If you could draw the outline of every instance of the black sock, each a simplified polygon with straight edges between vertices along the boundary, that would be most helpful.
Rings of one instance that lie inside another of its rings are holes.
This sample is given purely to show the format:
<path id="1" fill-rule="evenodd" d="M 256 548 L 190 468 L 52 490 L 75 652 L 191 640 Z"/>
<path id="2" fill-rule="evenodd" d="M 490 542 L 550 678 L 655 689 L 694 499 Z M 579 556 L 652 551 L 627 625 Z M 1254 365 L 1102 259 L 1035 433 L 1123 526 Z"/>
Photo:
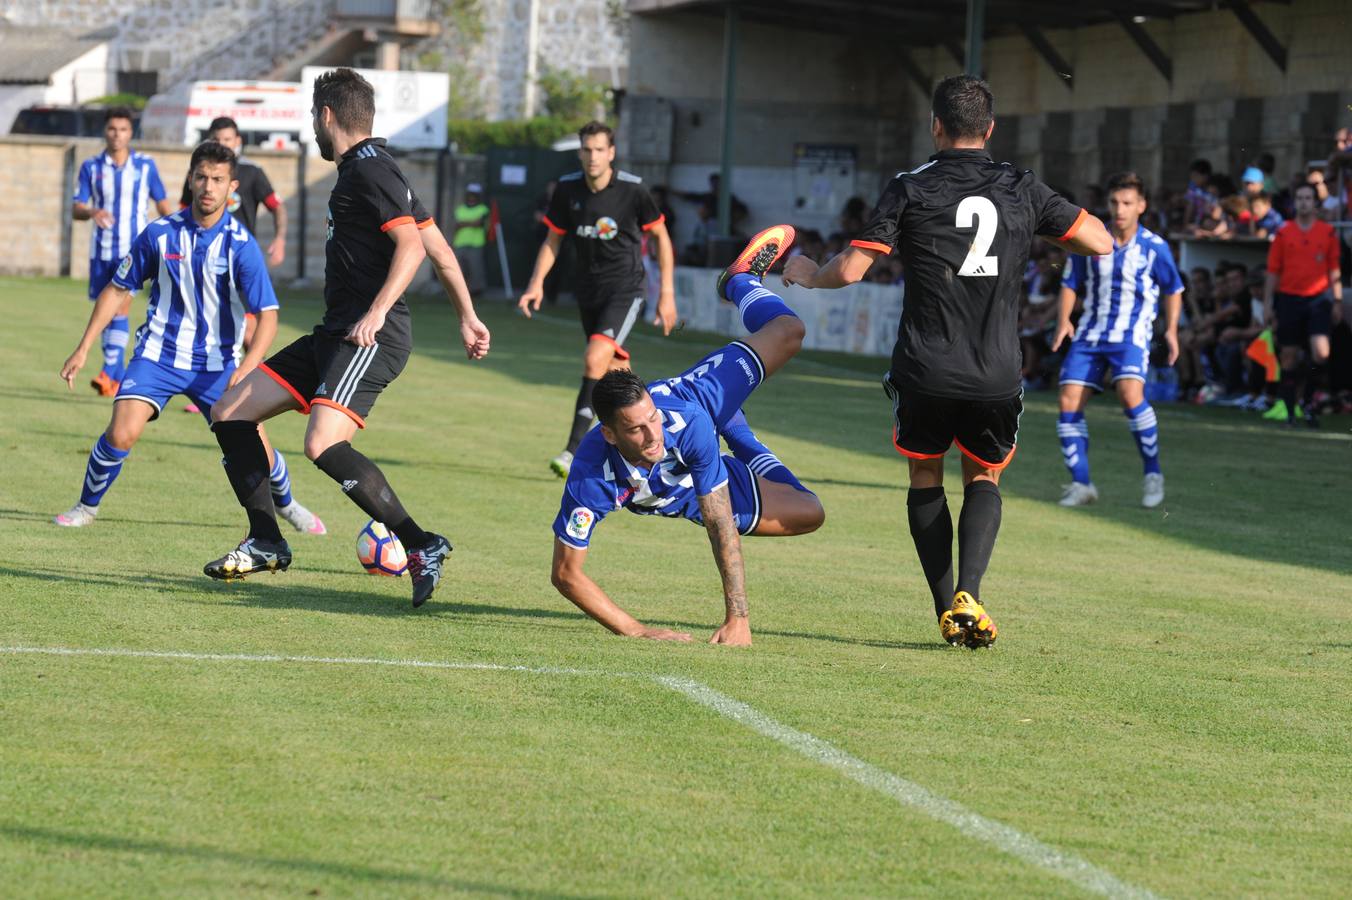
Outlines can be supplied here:
<path id="1" fill-rule="evenodd" d="M 1002 500 L 998 484 L 985 480 L 977 480 L 966 485 L 964 504 L 959 518 L 958 533 L 959 559 L 958 591 L 965 591 L 978 601 L 981 580 L 989 564 L 1001 520 Z"/>
<path id="2" fill-rule="evenodd" d="M 1323 382 L 1324 375 L 1327 370 L 1325 364 L 1309 363 L 1305 368 L 1305 374 L 1306 378 L 1303 393 L 1303 402 L 1306 414 L 1313 414 L 1313 407 L 1314 395 Z"/>
<path id="3" fill-rule="evenodd" d="M 951 607 L 953 596 L 952 549 L 953 529 L 944 489 L 940 486 L 928 488 L 910 488 L 907 498 L 907 512 L 910 531 L 926 578 L 932 593 L 936 616 L 940 616 Z"/>
<path id="4" fill-rule="evenodd" d="M 583 377 L 575 406 L 575 415 L 566 448 L 567 452 L 571 453 L 575 452 L 582 439 L 590 428 L 594 417 L 592 406 L 592 393 L 599 379 Z"/>
<path id="5" fill-rule="evenodd" d="M 249 518 L 249 537 L 271 542 L 279 542 L 283 540 L 277 525 L 270 483 L 270 465 L 265 447 L 259 434 L 257 423 L 245 421 L 221 421 L 211 426 L 223 453 L 226 473 L 239 502 Z"/>
<path id="6" fill-rule="evenodd" d="M 1286 404 L 1288 419 L 1294 419 L 1295 415 L 1297 388 L 1296 372 L 1288 368 L 1282 368 L 1279 384 L 1279 396 Z"/>
<path id="7" fill-rule="evenodd" d="M 340 485 L 351 500 L 375 521 L 384 523 L 399 539 L 407 551 L 427 547 L 432 537 L 419 527 L 407 513 L 381 471 L 372 461 L 356 450 L 349 442 L 344 441 L 332 445 L 314 461 L 315 465 Z"/>

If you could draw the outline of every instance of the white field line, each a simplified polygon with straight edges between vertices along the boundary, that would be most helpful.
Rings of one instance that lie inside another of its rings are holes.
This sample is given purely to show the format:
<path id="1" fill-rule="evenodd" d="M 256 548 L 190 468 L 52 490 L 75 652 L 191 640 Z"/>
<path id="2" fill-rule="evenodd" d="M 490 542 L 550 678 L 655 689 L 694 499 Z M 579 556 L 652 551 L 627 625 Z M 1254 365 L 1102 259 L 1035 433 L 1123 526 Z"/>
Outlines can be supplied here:
<path id="1" fill-rule="evenodd" d="M 1115 898 L 1154 898 L 1150 891 L 1122 881 L 1090 863 L 979 814 L 943 796 L 864 761 L 811 734 L 790 728 L 748 705 L 693 679 L 573 668 L 351 657 L 322 657 L 263 654 L 231 654 L 91 648 L 0 646 L 0 654 L 140 658 L 175 660 L 380 666 L 443 670 L 482 671 L 645 679 L 676 693 L 815 762 L 835 770 L 858 783 L 1003 852 L 1068 881 L 1089 892 Z"/>

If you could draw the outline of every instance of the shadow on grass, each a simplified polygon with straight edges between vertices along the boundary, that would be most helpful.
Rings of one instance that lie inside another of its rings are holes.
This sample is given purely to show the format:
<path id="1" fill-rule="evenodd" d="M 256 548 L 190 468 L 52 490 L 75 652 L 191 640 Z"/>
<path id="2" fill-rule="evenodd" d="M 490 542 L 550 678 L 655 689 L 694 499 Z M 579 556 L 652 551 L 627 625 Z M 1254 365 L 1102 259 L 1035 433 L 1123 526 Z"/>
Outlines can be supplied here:
<path id="1" fill-rule="evenodd" d="M 9 840 L 91 851 L 159 856 L 249 867 L 259 866 L 339 879 L 351 882 L 385 883 L 441 891 L 461 891 L 517 898 L 569 897 L 554 890 L 546 892 L 514 888 L 490 883 L 448 878 L 343 862 L 264 856 L 208 846 L 181 844 L 87 832 L 74 832 L 20 825 L 0 824 L 0 834 Z"/>
<path id="2" fill-rule="evenodd" d="M 222 526 L 218 523 L 206 523 L 197 521 L 148 519 L 109 515 L 101 515 L 97 521 L 110 525 L 127 524 L 171 526 L 177 528 L 216 530 Z M 6 519 L 23 522 L 36 522 L 51 523 L 53 515 L 49 513 L 5 508 L 0 508 L 0 520 Z M 72 531 L 77 529 L 66 529 Z"/>

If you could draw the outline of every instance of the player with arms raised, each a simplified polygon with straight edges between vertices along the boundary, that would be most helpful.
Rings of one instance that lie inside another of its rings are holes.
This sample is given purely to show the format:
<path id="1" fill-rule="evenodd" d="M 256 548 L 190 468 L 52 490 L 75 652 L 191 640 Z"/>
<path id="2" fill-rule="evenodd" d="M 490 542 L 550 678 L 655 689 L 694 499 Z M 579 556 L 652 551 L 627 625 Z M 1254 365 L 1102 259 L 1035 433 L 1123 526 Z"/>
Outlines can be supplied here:
<path id="1" fill-rule="evenodd" d="M 330 197 L 325 279 L 325 316 L 314 330 L 272 356 L 222 398 L 213 409 L 214 431 L 224 454 L 226 473 L 249 520 L 249 534 L 236 549 L 203 567 L 206 575 L 229 581 L 260 571 L 280 571 L 290 566 L 292 555 L 272 519 L 272 499 L 264 489 L 266 459 L 256 423 L 290 409 L 310 414 L 305 439 L 305 454 L 371 518 L 388 526 L 408 551 L 414 607 L 422 605 L 433 593 L 452 545 L 442 536 L 422 529 L 407 512 L 378 466 L 350 444 L 384 389 L 401 373 L 411 352 L 411 321 L 403 295 L 431 246 L 439 277 L 454 280 L 462 343 L 471 360 L 488 353 L 489 333 L 475 315 L 459 271 L 448 259 L 449 248 L 416 198 L 382 139 L 370 137 L 375 110 L 373 87 L 354 70 L 339 68 L 315 80 L 312 114 L 321 156 L 338 164 L 338 177 Z"/>
<path id="2" fill-rule="evenodd" d="M 740 408 L 754 389 L 799 352 L 805 330 L 802 322 L 781 299 L 763 287 L 759 279 L 793 241 L 793 228 L 775 225 L 755 237 L 717 284 L 720 298 L 736 303 L 750 336 L 713 352 L 678 377 L 647 384 L 629 369 L 617 369 L 600 378 L 592 396 L 600 422 L 583 437 L 568 475 L 554 529 L 556 540 L 551 579 L 560 593 L 615 634 L 661 640 L 690 640 L 689 634 L 645 626 L 619 607 L 582 569 L 596 524 L 611 511 L 624 508 L 637 514 L 684 518 L 706 527 L 723 584 L 726 618 L 709 642 L 749 646 L 751 639 L 740 535 L 787 536 L 813 532 L 825 519 L 820 501 L 753 435 Z M 721 454 L 720 434 L 733 454 Z"/>
<path id="3" fill-rule="evenodd" d="M 72 208 L 73 219 L 92 220 L 88 296 L 91 301 L 97 300 L 147 222 L 146 204 L 153 199 L 161 216 L 169 214 L 172 210 L 154 160 L 145 154 L 132 150 L 133 113 L 125 107 L 113 107 L 105 115 L 105 152 L 84 161 L 80 167 Z M 102 332 L 103 366 L 90 385 L 103 396 L 114 396 L 125 372 L 125 353 L 129 335 L 130 294 L 126 294 Z"/>
<path id="4" fill-rule="evenodd" d="M 894 405 L 894 446 L 909 462 L 908 524 L 932 595 L 943 638 L 951 644 L 980 648 L 995 641 L 997 629 L 979 601 L 980 583 L 990 560 L 1001 517 L 1000 475 L 1014 454 L 1021 411 L 1021 355 L 1017 324 L 1021 281 L 1034 237 L 1045 236 L 1078 253 L 1099 254 L 1111 251 L 1111 237 L 1098 219 L 1053 192 L 1030 172 L 994 162 L 984 147 L 994 127 L 992 94 L 983 80 L 965 75 L 946 78 L 935 89 L 932 106 L 932 136 L 937 153 L 916 170 L 896 176 L 887 186 L 862 234 L 822 268 L 801 255 L 788 260 L 783 281 L 811 288 L 839 288 L 862 279 L 876 258 L 899 248 L 907 275 L 906 297 L 889 373 L 883 383 Z M 953 526 L 942 484 L 944 455 L 955 442 L 961 452 L 965 498 L 958 526 L 959 570 L 955 595 L 952 559 Z"/>

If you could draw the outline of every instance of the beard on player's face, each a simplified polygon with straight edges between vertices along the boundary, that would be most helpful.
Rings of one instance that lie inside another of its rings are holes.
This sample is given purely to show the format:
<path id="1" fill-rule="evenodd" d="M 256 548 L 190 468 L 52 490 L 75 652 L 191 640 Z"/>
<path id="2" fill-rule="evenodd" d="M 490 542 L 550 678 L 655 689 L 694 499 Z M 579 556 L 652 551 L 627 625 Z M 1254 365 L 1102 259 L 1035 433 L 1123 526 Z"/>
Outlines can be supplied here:
<path id="1" fill-rule="evenodd" d="M 335 161 L 333 136 L 323 121 L 323 114 L 322 110 L 314 114 L 314 126 L 316 141 L 322 158 L 327 161 Z"/>

